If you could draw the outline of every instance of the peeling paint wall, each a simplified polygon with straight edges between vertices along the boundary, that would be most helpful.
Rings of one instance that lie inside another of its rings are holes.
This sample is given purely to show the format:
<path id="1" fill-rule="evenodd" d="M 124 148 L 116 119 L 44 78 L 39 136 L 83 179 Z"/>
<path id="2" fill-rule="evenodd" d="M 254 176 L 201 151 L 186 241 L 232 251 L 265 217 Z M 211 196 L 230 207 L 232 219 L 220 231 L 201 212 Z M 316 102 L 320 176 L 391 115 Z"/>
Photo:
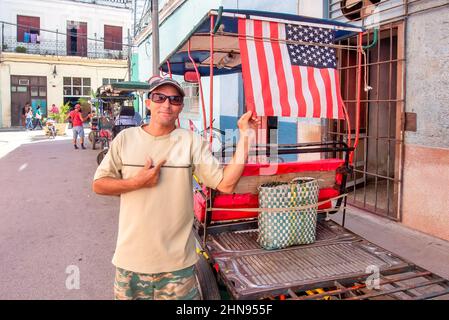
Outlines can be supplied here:
<path id="1" fill-rule="evenodd" d="M 406 112 L 417 112 L 417 132 L 406 132 L 405 139 L 406 144 L 416 144 L 430 147 L 449 148 L 449 7 L 444 7 L 409 16 L 407 27 L 406 48 L 407 69 L 406 74 Z"/>
<path id="2" fill-rule="evenodd" d="M 406 111 L 417 113 L 417 132 L 405 132 L 405 140 L 402 188 L 402 221 L 407 226 L 449 241 L 449 197 L 448 188 L 449 166 L 449 7 L 445 6 L 409 16 L 407 25 L 406 46 Z M 419 6 L 411 7 L 411 12 L 422 8 L 425 4 Z M 430 2 L 434 5 L 438 5 L 438 0 Z"/>

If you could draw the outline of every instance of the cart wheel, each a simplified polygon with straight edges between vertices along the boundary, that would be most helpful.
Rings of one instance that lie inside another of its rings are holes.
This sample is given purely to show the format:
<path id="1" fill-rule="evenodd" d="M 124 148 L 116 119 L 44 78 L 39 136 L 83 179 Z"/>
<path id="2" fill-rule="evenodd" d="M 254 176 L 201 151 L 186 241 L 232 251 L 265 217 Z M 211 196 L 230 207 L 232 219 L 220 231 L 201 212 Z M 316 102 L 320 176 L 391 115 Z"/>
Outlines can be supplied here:
<path id="1" fill-rule="evenodd" d="M 109 150 L 105 149 L 101 151 L 97 156 L 97 163 L 99 166 L 101 162 L 105 156 L 108 151 Z"/>
<path id="2" fill-rule="evenodd" d="M 221 300 L 220 292 L 218 287 L 217 280 L 211 267 L 204 257 L 201 256 L 195 266 L 196 276 L 198 282 L 199 288 L 200 293 L 202 300 Z"/>

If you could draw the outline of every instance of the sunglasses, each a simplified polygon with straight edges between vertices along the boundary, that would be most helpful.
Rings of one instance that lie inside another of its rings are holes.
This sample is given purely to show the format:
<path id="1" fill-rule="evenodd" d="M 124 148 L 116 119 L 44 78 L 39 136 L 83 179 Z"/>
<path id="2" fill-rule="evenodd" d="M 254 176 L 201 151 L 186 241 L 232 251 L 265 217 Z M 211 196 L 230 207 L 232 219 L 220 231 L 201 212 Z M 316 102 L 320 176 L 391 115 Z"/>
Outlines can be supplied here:
<path id="1" fill-rule="evenodd" d="M 158 103 L 162 103 L 169 99 L 170 104 L 177 106 L 179 106 L 183 104 L 183 102 L 184 98 L 182 96 L 178 95 L 172 96 L 168 96 L 161 93 L 151 93 L 150 98 L 153 102 Z"/>

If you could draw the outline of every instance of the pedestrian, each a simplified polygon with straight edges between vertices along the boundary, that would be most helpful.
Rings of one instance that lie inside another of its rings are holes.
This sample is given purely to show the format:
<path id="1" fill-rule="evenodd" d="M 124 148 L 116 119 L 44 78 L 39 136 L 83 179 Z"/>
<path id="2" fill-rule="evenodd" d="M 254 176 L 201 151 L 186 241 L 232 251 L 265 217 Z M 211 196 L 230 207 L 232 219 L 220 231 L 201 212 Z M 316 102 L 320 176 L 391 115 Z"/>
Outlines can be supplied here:
<path id="1" fill-rule="evenodd" d="M 36 129 L 37 125 L 39 125 L 41 130 L 43 129 L 42 122 L 41 123 L 42 117 L 41 108 L 39 104 L 36 108 L 36 111 L 35 116 L 36 120 L 34 125 L 33 130 Z"/>
<path id="2" fill-rule="evenodd" d="M 26 129 L 26 116 L 28 109 L 28 105 L 29 104 L 25 103 L 22 108 L 21 111 L 21 122 L 22 126 Z"/>
<path id="3" fill-rule="evenodd" d="M 33 130 L 33 122 L 32 124 L 33 117 L 33 113 L 32 109 L 30 105 L 28 105 L 26 109 L 26 129 Z"/>
<path id="4" fill-rule="evenodd" d="M 122 130 L 114 139 L 107 154 L 96 170 L 92 187 L 94 192 L 103 195 L 121 195 L 120 219 L 116 251 L 112 261 L 116 268 L 114 291 L 115 299 L 199 299 L 200 297 L 194 270 L 198 257 L 195 250 L 195 239 L 192 231 L 193 223 L 193 213 L 192 172 L 207 186 L 228 193 L 232 192 L 241 176 L 248 157 L 248 135 L 261 123 L 248 112 L 239 119 L 240 138 L 233 158 L 224 170 L 210 151 L 208 142 L 199 135 L 188 130 L 176 127 L 178 117 L 183 108 L 184 92 L 178 82 L 169 78 L 153 77 L 150 81 L 150 103 L 148 107 L 152 115 L 150 123 Z"/>
<path id="5" fill-rule="evenodd" d="M 73 138 L 73 144 L 75 149 L 79 149 L 77 145 L 77 137 L 79 136 L 80 140 L 80 144 L 82 149 L 87 149 L 84 145 L 84 135 L 83 122 L 92 117 L 92 115 L 89 111 L 89 114 L 85 117 L 82 116 L 80 104 L 76 104 L 74 110 L 71 111 L 68 116 L 66 120 L 71 119 L 72 124 Z"/>
<path id="6" fill-rule="evenodd" d="M 52 106 L 50 110 L 49 110 L 51 114 L 58 114 L 59 112 L 58 106 L 57 108 L 55 104 L 52 104 Z"/>

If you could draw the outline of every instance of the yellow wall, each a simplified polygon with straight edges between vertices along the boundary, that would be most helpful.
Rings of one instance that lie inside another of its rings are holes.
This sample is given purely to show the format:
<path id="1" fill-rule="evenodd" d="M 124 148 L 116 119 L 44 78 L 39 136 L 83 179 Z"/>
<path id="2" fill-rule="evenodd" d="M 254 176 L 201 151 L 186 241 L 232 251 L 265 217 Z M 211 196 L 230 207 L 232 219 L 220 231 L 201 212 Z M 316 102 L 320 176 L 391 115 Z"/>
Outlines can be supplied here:
<path id="1" fill-rule="evenodd" d="M 10 75 L 47 76 L 47 104 L 49 107 L 53 103 L 59 106 L 63 101 L 63 77 L 85 77 L 91 79 L 91 88 L 95 90 L 102 85 L 102 79 L 106 78 L 123 79 L 128 80 L 128 69 L 126 60 L 100 59 L 95 59 L 76 57 L 59 57 L 12 53 L 2 53 L 0 57 L 1 61 L 0 68 L 0 85 L 1 127 L 11 127 L 11 108 Z M 56 77 L 52 75 L 55 65 L 57 73 Z"/>

